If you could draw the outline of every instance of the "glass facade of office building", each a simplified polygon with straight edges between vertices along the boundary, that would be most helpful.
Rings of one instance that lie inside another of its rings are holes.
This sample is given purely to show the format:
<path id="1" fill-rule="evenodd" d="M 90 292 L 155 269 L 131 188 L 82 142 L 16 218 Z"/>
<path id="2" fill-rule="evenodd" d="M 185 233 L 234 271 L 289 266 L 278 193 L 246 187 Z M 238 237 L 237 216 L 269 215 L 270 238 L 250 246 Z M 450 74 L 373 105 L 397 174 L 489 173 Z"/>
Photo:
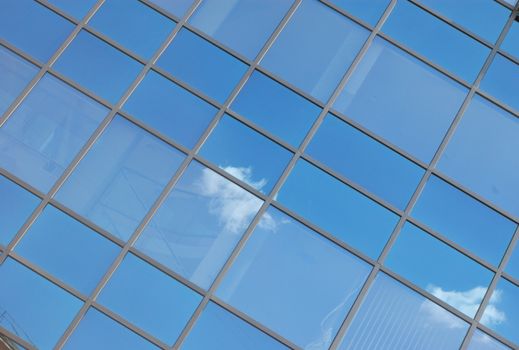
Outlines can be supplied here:
<path id="1" fill-rule="evenodd" d="M 0 0 L 0 349 L 167 349 L 450 350 L 502 350 L 519 348 L 519 7 L 510 0 Z"/>

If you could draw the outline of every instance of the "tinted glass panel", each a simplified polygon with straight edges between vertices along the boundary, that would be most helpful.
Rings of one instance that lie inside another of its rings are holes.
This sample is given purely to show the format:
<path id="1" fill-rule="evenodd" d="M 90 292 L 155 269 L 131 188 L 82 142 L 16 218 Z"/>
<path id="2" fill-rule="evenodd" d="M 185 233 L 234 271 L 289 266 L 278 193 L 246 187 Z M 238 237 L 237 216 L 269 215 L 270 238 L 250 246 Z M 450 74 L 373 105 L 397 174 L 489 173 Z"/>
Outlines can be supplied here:
<path id="1" fill-rule="evenodd" d="M 353 15 L 365 21 L 374 27 L 386 8 L 390 1 L 391 0 L 370 0 L 369 4 L 366 4 L 365 0 L 331 0 L 330 2 L 343 9 Z"/>
<path id="2" fill-rule="evenodd" d="M 55 69 L 111 103 L 116 103 L 139 73 L 142 65 L 103 41 L 82 30 L 67 48 L 54 65 Z"/>
<path id="3" fill-rule="evenodd" d="M 497 54 L 494 59 L 484 78 L 481 83 L 480 87 L 483 91 L 487 92 L 515 110 L 519 111 L 519 65 L 501 55 Z"/>
<path id="4" fill-rule="evenodd" d="M 276 182 L 292 156 L 290 152 L 261 135 L 230 116 L 226 115 L 218 124 L 200 150 L 200 154 L 226 171 L 260 191 L 267 193 L 271 191 Z"/>
<path id="5" fill-rule="evenodd" d="M 325 119 L 307 149 L 308 154 L 328 166 L 399 208 L 404 209 L 415 190 L 425 170 L 337 118 L 329 114 Z"/>
<path id="6" fill-rule="evenodd" d="M 130 254 L 126 256 L 105 287 L 98 298 L 98 301 L 134 324 L 170 345 L 174 342 L 191 316 L 201 299 L 200 295 L 138 258 Z"/>
<path id="7" fill-rule="evenodd" d="M 519 280 L 519 245 L 516 244 L 516 246 L 506 266 L 506 267 L 505 271 L 514 277 Z"/>
<path id="8" fill-rule="evenodd" d="M 150 71 L 124 105 L 124 109 L 149 126 L 160 132 L 162 134 L 178 142 L 187 147 L 192 148 L 200 137 L 217 111 L 214 107 L 169 80 L 154 72 Z"/>
<path id="9" fill-rule="evenodd" d="M 47 206 L 43 212 L 31 226 L 15 249 L 18 253 L 66 283 L 67 283 L 86 295 L 90 294 L 115 258 L 119 250 L 117 246 L 59 210 L 51 206 Z"/>
<path id="10" fill-rule="evenodd" d="M 247 65 L 188 30 L 184 29 L 178 33 L 173 41 L 159 59 L 158 65 L 176 77 L 186 82 L 190 85 L 220 102 L 224 102 L 227 97 L 233 89 L 247 69 Z"/>
<path id="11" fill-rule="evenodd" d="M 468 347 L 468 350 L 510 350 L 510 348 L 501 343 L 479 330 L 476 330 L 472 338 Z"/>
<path id="12" fill-rule="evenodd" d="M 58 200 L 81 215 L 85 216 L 104 229 L 124 240 L 128 239 L 152 205 L 183 159 L 180 153 L 135 125 L 120 117 L 116 117 L 107 128 L 62 187 L 56 196 Z"/>
<path id="13" fill-rule="evenodd" d="M 463 101 L 467 90 L 450 79 L 382 39 L 376 38 L 349 80 L 335 103 L 334 108 L 399 147 L 425 162 L 429 162 L 437 149 Z"/>
<path id="14" fill-rule="evenodd" d="M 263 66 L 304 91 L 325 102 L 334 90 L 364 42 L 369 32 L 323 4 L 316 1 L 305 0 L 300 5 L 262 61 Z"/>
<path id="15" fill-rule="evenodd" d="M 0 166 L 6 169 L 43 192 L 47 192 L 60 176 L 107 114 L 108 110 L 93 100 L 54 77 L 47 74 L 35 87 L 28 96 L 0 129 Z"/>
<path id="16" fill-rule="evenodd" d="M 299 161 L 281 189 L 277 196 L 277 200 L 290 209 L 324 229 L 348 244 L 362 251 L 373 258 L 377 258 L 391 233 L 398 220 L 398 216 L 385 209 L 353 189 L 306 162 Z"/>
<path id="17" fill-rule="evenodd" d="M 139 249 L 203 288 L 208 288 L 225 262 L 235 245 L 247 228 L 263 202 L 227 179 L 195 162 L 190 165 L 166 200 L 159 209 L 148 226 L 141 235 L 136 245 Z"/>
<path id="18" fill-rule="evenodd" d="M 275 209 L 270 209 L 265 214 L 244 248 L 226 275 L 217 292 L 219 297 L 300 346 L 309 349 L 327 349 L 368 274 L 370 267 L 341 248 Z"/>
<path id="19" fill-rule="evenodd" d="M 490 51 L 490 49 L 418 7 L 407 1 L 399 1 L 396 5 L 383 27 L 384 32 L 423 56 L 469 82 L 474 81 Z"/>
<path id="20" fill-rule="evenodd" d="M 500 47 L 504 50 L 513 55 L 519 60 L 519 17 L 516 17 L 516 20 L 512 24 L 507 35 L 502 43 Z"/>
<path id="21" fill-rule="evenodd" d="M 155 4 L 159 6 L 163 9 L 170 12 L 172 14 L 176 16 L 181 17 L 185 15 L 185 13 L 189 8 L 193 2 L 193 0 L 177 0 L 173 1 L 169 0 L 150 0 L 150 2 Z"/>
<path id="22" fill-rule="evenodd" d="M 90 9 L 96 2 L 96 0 L 83 0 L 79 1 L 63 0 L 46 0 L 50 3 L 54 5 L 64 11 L 68 14 L 80 19 L 86 15 Z"/>

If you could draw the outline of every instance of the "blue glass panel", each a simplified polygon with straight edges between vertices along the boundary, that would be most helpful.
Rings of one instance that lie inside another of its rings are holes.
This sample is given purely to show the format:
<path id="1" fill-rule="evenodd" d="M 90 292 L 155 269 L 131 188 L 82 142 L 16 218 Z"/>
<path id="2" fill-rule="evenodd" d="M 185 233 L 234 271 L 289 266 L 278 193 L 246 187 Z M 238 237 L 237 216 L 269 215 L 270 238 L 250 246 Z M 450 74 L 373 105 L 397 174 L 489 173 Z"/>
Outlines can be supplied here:
<path id="1" fill-rule="evenodd" d="M 300 144 L 320 112 L 320 108 L 299 95 L 261 73 L 256 70 L 251 76 L 234 101 L 231 106 L 234 110 L 254 123 L 296 147 Z"/>
<path id="2" fill-rule="evenodd" d="M 157 64 L 176 77 L 186 82 L 195 88 L 220 102 L 224 102 L 227 97 L 233 89 L 247 69 L 247 65 L 195 34 L 184 28 L 178 33 L 173 41 L 162 55 Z"/>
<path id="3" fill-rule="evenodd" d="M 390 2 L 390 0 L 370 0 L 368 4 L 365 0 L 331 0 L 330 2 L 343 9 L 349 13 L 365 21 L 374 27 Z"/>
<path id="4" fill-rule="evenodd" d="M 398 216 L 377 204 L 363 195 L 305 161 L 299 161 L 276 197 L 278 201 L 298 214 L 314 223 L 346 243 L 374 258 L 378 257 L 398 220 Z"/>
<path id="5" fill-rule="evenodd" d="M 108 36 L 137 54 L 148 59 L 151 57 L 175 26 L 174 22 L 137 0 L 107 0 L 96 13 L 89 23 L 93 28 Z"/>
<path id="6" fill-rule="evenodd" d="M 368 31 L 318 1 L 304 0 L 300 5 L 288 23 L 267 53 L 261 64 L 272 72 L 313 96 L 323 101 L 327 100 L 336 87 L 357 53 L 368 36 Z"/>
<path id="7" fill-rule="evenodd" d="M 328 349 L 336 333 L 369 273 L 370 267 L 335 244 L 277 210 L 271 208 L 266 212 L 249 240 L 226 275 L 216 293 L 222 299 L 283 336 L 305 349 Z"/>
<path id="8" fill-rule="evenodd" d="M 285 14 L 293 1 L 291 0 L 247 0 L 243 1 L 227 0 L 205 0 L 198 7 L 196 11 L 189 20 L 191 24 L 229 47 L 250 59 L 254 59 Z"/>
<path id="9" fill-rule="evenodd" d="M 141 337 L 115 321 L 95 309 L 90 308 L 79 324 L 74 332 L 67 341 L 63 349 L 68 350 L 90 350 L 94 349 L 99 350 L 130 349 L 135 350 L 158 350 L 158 348 Z"/>
<path id="10" fill-rule="evenodd" d="M 39 200 L 37 197 L 26 191 L 21 187 L 1 176 L 0 177 L 0 245 L 7 245 L 15 235 L 38 204 Z"/>
<path id="11" fill-rule="evenodd" d="M 408 1 L 398 1 L 382 29 L 383 31 L 408 47 L 463 79 L 469 82 L 474 81 L 489 53 L 490 49 L 430 14 Z"/>
<path id="12" fill-rule="evenodd" d="M 57 200 L 61 202 L 79 214 L 86 217 L 99 226 L 122 239 L 127 240 L 131 235 L 157 198 L 184 158 L 182 154 L 137 126 L 117 115 L 81 162 L 56 195 Z"/>
<path id="13" fill-rule="evenodd" d="M 201 296 L 167 275 L 131 254 L 126 256 L 105 287 L 98 298 L 99 302 L 137 326 L 171 346 L 184 327 L 201 300 Z"/>
<path id="14" fill-rule="evenodd" d="M 498 341 L 479 330 L 476 330 L 473 335 L 467 350 L 511 350 L 511 349 Z"/>
<path id="15" fill-rule="evenodd" d="M 16 246 L 15 251 L 64 282 L 69 284 L 84 294 L 89 295 L 108 269 L 119 251 L 117 246 L 59 210 L 51 206 L 47 206 L 26 233 L 20 243 Z"/>
<path id="16" fill-rule="evenodd" d="M 493 273 L 469 258 L 413 225 L 406 223 L 399 235 L 386 260 L 385 265 L 423 289 L 469 316 L 474 317 L 490 283 Z"/>
<path id="17" fill-rule="evenodd" d="M 519 148 L 519 119 L 479 96 L 475 95 L 464 114 L 438 165 L 439 169 L 463 185 L 513 214 L 519 216 L 519 191 L 518 180 L 519 158 L 516 153 Z"/>
<path id="18" fill-rule="evenodd" d="M 411 215 L 442 235 L 468 249 L 494 265 L 498 265 L 516 228 L 516 224 L 437 177 L 431 176 L 412 211 Z"/>
<path id="19" fill-rule="evenodd" d="M 0 166 L 14 174 L 43 192 L 49 191 L 52 186 L 77 154 L 108 112 L 106 108 L 68 85 L 50 75 L 45 75 L 2 127 L 0 131 Z"/>
<path id="20" fill-rule="evenodd" d="M 505 271 L 514 277 L 519 280 L 519 246 L 517 243 L 516 246 L 506 266 Z"/>
<path id="21" fill-rule="evenodd" d="M 220 121 L 200 150 L 200 154 L 226 171 L 260 191 L 266 193 L 270 192 L 292 156 L 290 152 L 261 135 L 230 116 L 226 115 Z"/>
<path id="22" fill-rule="evenodd" d="M 124 106 L 124 110 L 128 112 L 149 126 L 155 129 L 164 135 L 174 140 L 187 147 L 192 148 L 196 143 L 216 113 L 217 109 L 169 80 L 154 72 L 150 71 L 132 94 Z"/>
<path id="23" fill-rule="evenodd" d="M 0 280 L 3 286 L 0 291 L 0 327 L 5 329 L 19 336 L 38 349 L 47 350 L 53 349 L 53 347 L 81 307 L 81 301 L 9 257 L 0 267 Z"/>
<path id="24" fill-rule="evenodd" d="M 468 329 L 468 324 L 439 306 L 384 274 L 379 274 L 376 278 L 360 308 L 348 329 L 339 350 L 364 350 L 373 349 L 396 350 L 440 350 L 452 350 L 459 349 Z"/>
<path id="25" fill-rule="evenodd" d="M 481 90 L 488 93 L 507 105 L 519 112 L 519 65 L 499 54 L 497 54 L 489 68 L 480 85 Z"/>
<path id="26" fill-rule="evenodd" d="M 234 350 L 276 350 L 288 349 L 277 341 L 215 304 L 210 302 L 207 306 L 184 342 L 181 348 L 183 350 L 217 349 Z"/>
<path id="27" fill-rule="evenodd" d="M 334 108 L 365 127 L 425 162 L 429 162 L 433 156 L 461 105 L 468 90 L 450 79 L 382 39 L 376 37 L 370 48 L 352 75 L 335 103 Z"/>
<path id="28" fill-rule="evenodd" d="M 175 1 L 167 0 L 149 0 L 150 2 L 155 4 L 159 6 L 163 9 L 178 17 L 183 17 L 193 2 L 193 0 L 173 0 Z"/>
<path id="29" fill-rule="evenodd" d="M 423 169 L 373 139 L 330 114 L 324 120 L 306 151 L 311 156 L 350 179 L 399 208 L 404 209 L 415 190 L 424 173 Z"/>
<path id="30" fill-rule="evenodd" d="M 519 60 L 519 15 L 511 26 L 505 38 L 500 47 L 502 49 L 513 55 Z"/>
<path id="31" fill-rule="evenodd" d="M 72 23 L 36 2 L 31 0 L 4 0 L 0 2 L 0 38 L 4 39 L 39 60 L 45 63 L 51 57 L 72 31 L 74 26 Z"/>
<path id="32" fill-rule="evenodd" d="M 137 248 L 196 284 L 207 289 L 211 284 L 238 241 L 247 228 L 262 204 L 261 200 L 209 169 L 195 162 L 190 165 L 144 231 L 136 244 Z"/>
<path id="33" fill-rule="evenodd" d="M 50 3 L 54 5 L 62 10 L 68 14 L 73 16 L 80 20 L 87 14 L 90 9 L 97 1 L 95 0 L 83 0 L 79 1 L 63 0 L 46 0 Z"/>
<path id="34" fill-rule="evenodd" d="M 7 110 L 10 105 L 22 91 L 35 75 L 38 71 L 38 68 L 4 47 L 0 45 L 0 77 L 2 77 L 0 81 L 0 117 Z"/>
<path id="35" fill-rule="evenodd" d="M 54 68 L 59 72 L 75 81 L 96 94 L 114 104 L 119 100 L 130 85 L 137 76 L 142 67 L 142 65 L 125 54 L 89 33 L 82 30 L 67 48 L 54 65 Z"/>

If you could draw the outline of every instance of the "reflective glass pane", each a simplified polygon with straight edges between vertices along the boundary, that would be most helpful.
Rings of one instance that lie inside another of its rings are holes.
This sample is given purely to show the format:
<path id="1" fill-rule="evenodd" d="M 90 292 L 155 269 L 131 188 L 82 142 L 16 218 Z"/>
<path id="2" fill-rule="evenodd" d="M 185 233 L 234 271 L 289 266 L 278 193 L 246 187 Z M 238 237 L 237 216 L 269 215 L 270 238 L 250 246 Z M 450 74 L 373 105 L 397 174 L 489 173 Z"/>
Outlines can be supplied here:
<path id="1" fill-rule="evenodd" d="M 496 266 L 498 265 L 516 228 L 516 224 L 454 187 L 435 176 L 431 176 L 413 209 L 411 215 L 442 235 L 466 248 Z"/>
<path id="2" fill-rule="evenodd" d="M 81 307 L 81 301 L 37 274 L 12 259 L 8 258 L 0 267 L 0 280 L 3 284 L 0 293 L 0 326 L 25 340 L 38 349 L 47 350 L 53 349 L 53 347 Z"/>
<path id="3" fill-rule="evenodd" d="M 468 329 L 468 324 L 439 306 L 384 274 L 379 274 L 376 278 L 360 308 L 348 329 L 339 350 L 368 350 L 373 349 L 396 350 L 413 350 L 417 349 L 426 350 L 458 350 Z"/>
<path id="4" fill-rule="evenodd" d="M 423 289 L 469 316 L 474 317 L 490 283 L 493 273 L 469 258 L 413 225 L 406 223 L 399 235 L 386 260 L 385 265 Z"/>
<path id="5" fill-rule="evenodd" d="M 196 143 L 211 120 L 217 112 L 216 108 L 167 79 L 157 73 L 150 71 L 132 94 L 124 106 L 124 110 L 162 134 L 174 140 L 187 147 L 192 148 Z"/>
<path id="6" fill-rule="evenodd" d="M 334 108 L 387 140 L 425 162 L 429 162 L 433 156 L 461 105 L 467 92 L 462 86 L 382 39 L 376 37 L 363 59 L 359 64 L 334 104 Z"/>
<path id="7" fill-rule="evenodd" d="M 158 348 L 130 330 L 95 309 L 90 308 L 66 343 L 63 349 L 68 350 L 90 350 L 94 349 L 99 350 L 130 349 L 135 350 L 158 350 Z"/>
<path id="8" fill-rule="evenodd" d="M 4 39 L 39 60 L 46 63 L 51 57 L 72 31 L 74 26 L 72 23 L 36 2 L 31 0 L 4 0 L 0 2 L 0 38 Z"/>
<path id="9" fill-rule="evenodd" d="M 298 214 L 314 223 L 346 243 L 374 258 L 378 257 L 398 220 L 398 216 L 387 210 L 348 186 L 305 161 L 299 161 L 294 168 L 277 196 L 278 201 Z"/>
<path id="10" fill-rule="evenodd" d="M 500 47 L 502 49 L 513 55 L 519 60 L 519 15 L 512 24 L 505 38 Z"/>
<path id="11" fill-rule="evenodd" d="M 111 103 L 116 103 L 137 76 L 143 65 L 101 40 L 85 31 L 81 31 L 67 48 L 54 65 L 55 69 Z"/>
<path id="12" fill-rule="evenodd" d="M 183 17 L 193 2 L 193 0 L 173 0 L 175 1 L 167 0 L 149 0 L 150 2 L 155 4 L 159 6 L 163 9 L 178 17 Z"/>
<path id="13" fill-rule="evenodd" d="M 489 48 L 478 42 L 408 1 L 398 1 L 382 29 L 383 31 L 408 47 L 463 79 L 469 82 L 474 81 L 483 65 L 485 60 L 490 52 Z"/>
<path id="14" fill-rule="evenodd" d="M 0 166 L 9 171 L 43 192 L 47 192 L 64 171 L 108 113 L 106 108 L 68 85 L 50 75 L 45 75 L 0 129 Z"/>
<path id="15" fill-rule="evenodd" d="M 511 349 L 498 341 L 479 330 L 476 330 L 472 337 L 472 338 L 468 347 L 468 350 L 511 350 Z"/>
<path id="16" fill-rule="evenodd" d="M 220 102 L 224 102 L 247 69 L 247 65 L 187 29 L 183 29 L 178 33 L 173 41 L 161 56 L 157 64 L 176 77 L 184 81 L 196 89 Z"/>
<path id="17" fill-rule="evenodd" d="M 292 153 L 266 138 L 230 116 L 225 115 L 220 121 L 207 140 L 200 151 L 201 155 L 217 165 L 224 170 L 262 192 L 268 193 L 270 192 L 292 156 Z"/>
<path id="18" fill-rule="evenodd" d="M 266 212 L 249 240 L 226 275 L 216 293 L 222 299 L 303 348 L 310 349 L 328 349 L 336 333 L 369 273 L 371 267 L 338 246 L 277 210 L 271 208 Z"/>
<path id="19" fill-rule="evenodd" d="M 464 114 L 437 167 L 463 185 L 513 214 L 519 216 L 519 185 L 519 158 L 516 153 L 519 148 L 519 119 L 479 96 L 475 95 Z"/>
<path id="20" fill-rule="evenodd" d="M 90 9 L 97 1 L 95 0 L 83 0 L 79 1 L 63 0 L 46 0 L 51 4 L 59 8 L 68 14 L 73 16 L 80 20 L 87 14 Z"/>
<path id="21" fill-rule="evenodd" d="M 119 251 L 119 247 L 61 211 L 51 206 L 47 206 L 23 237 L 20 243 L 16 246 L 15 251 L 48 272 L 86 295 L 90 294 L 107 270 Z"/>
<path id="22" fill-rule="evenodd" d="M 142 129 L 117 115 L 55 196 L 61 202 L 79 214 L 84 216 L 107 231 L 124 240 L 128 239 L 155 201 L 180 164 L 184 156 L 179 152 Z"/>
<path id="23" fill-rule="evenodd" d="M 141 250 L 147 254 L 191 281 L 207 289 L 211 284 L 238 241 L 247 228 L 262 204 L 261 200 L 209 169 L 196 162 L 192 162 L 181 178 L 141 235 L 136 245 Z"/>
<path id="24" fill-rule="evenodd" d="M 320 108 L 299 95 L 261 73 L 257 71 L 255 71 L 241 90 L 231 106 L 236 112 L 250 120 L 261 128 L 263 128 L 287 142 L 296 147 L 300 144 L 320 112 Z"/>
<path id="25" fill-rule="evenodd" d="M 205 0 L 198 7 L 195 13 L 190 17 L 189 22 L 194 26 L 236 51 L 250 59 L 254 59 L 285 14 L 293 1 L 291 0 L 247 0 L 243 1 L 229 0 Z"/>
<path id="26" fill-rule="evenodd" d="M 126 256 L 121 264 L 114 273 L 98 298 L 99 302 L 137 326 L 148 332 L 167 344 L 172 345 L 184 327 L 201 300 L 201 296 L 172 278 L 131 254 Z"/>
<path id="27" fill-rule="evenodd" d="M 107 0 L 95 14 L 93 18 L 88 22 L 92 27 L 111 38 L 142 57 L 149 59 L 151 57 L 175 26 L 174 22 L 137 0 Z"/>
<path id="28" fill-rule="evenodd" d="M 21 187 L 10 181 L 2 176 L 0 176 L 0 245 L 8 246 L 8 244 L 25 222 L 39 203 L 39 199 Z"/>
<path id="29" fill-rule="evenodd" d="M 423 169 L 348 124 L 329 114 L 324 120 L 306 151 L 309 155 L 350 179 L 399 208 L 404 209 L 415 190 L 424 173 Z"/>
<path id="30" fill-rule="evenodd" d="M 206 307 L 181 347 L 182 350 L 218 349 L 233 350 L 277 350 L 287 349 L 286 347 L 272 338 L 215 304 L 210 302 Z"/>
<path id="31" fill-rule="evenodd" d="M 390 0 L 370 0 L 368 5 L 365 0 L 331 0 L 330 2 L 343 9 L 349 13 L 365 21 L 374 27 L 390 2 Z"/>
<path id="32" fill-rule="evenodd" d="M 481 90 L 488 93 L 507 105 L 518 111 L 519 111 L 519 65 L 499 54 L 497 54 L 494 59 L 480 85 Z"/>
<path id="33" fill-rule="evenodd" d="M 505 271 L 511 275 L 515 278 L 519 280 L 519 244 L 516 244 L 516 245 L 512 254 L 506 266 Z"/>
<path id="34" fill-rule="evenodd" d="M 328 99 L 357 54 L 368 35 L 368 31 L 318 1 L 304 0 L 300 5 L 272 46 L 261 63 L 264 67 L 306 92 L 323 101 Z"/>

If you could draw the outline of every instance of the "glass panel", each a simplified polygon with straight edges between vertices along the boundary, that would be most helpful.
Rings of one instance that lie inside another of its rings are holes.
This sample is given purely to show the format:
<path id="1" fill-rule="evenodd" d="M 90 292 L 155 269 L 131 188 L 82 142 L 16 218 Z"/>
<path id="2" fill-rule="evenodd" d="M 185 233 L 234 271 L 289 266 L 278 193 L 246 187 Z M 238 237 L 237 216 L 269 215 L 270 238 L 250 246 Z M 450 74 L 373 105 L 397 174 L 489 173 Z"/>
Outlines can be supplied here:
<path id="1" fill-rule="evenodd" d="M 2 78 L 0 81 L 0 115 L 1 117 L 11 104 L 36 74 L 38 72 L 38 68 L 14 53 L 0 45 L 0 75 Z"/>
<path id="2" fill-rule="evenodd" d="M 516 244 L 516 245 L 512 254 L 506 266 L 505 271 L 514 277 L 519 280 L 519 244 Z"/>
<path id="3" fill-rule="evenodd" d="M 266 193 L 270 192 L 292 156 L 290 152 L 256 132 L 230 116 L 225 115 L 218 124 L 204 144 L 199 154 L 234 176 L 260 191 Z"/>
<path id="4" fill-rule="evenodd" d="M 54 68 L 59 72 L 75 81 L 96 94 L 114 104 L 121 98 L 123 94 L 137 76 L 141 69 L 142 65 L 103 41 L 85 31 L 81 31 L 67 48 L 54 65 Z"/>
<path id="5" fill-rule="evenodd" d="M 90 350 L 94 349 L 99 350 L 131 349 L 134 350 L 158 350 L 158 348 L 141 337 L 97 310 L 90 308 L 64 346 L 64 350 Z"/>
<path id="6" fill-rule="evenodd" d="M 320 112 L 320 108 L 299 95 L 261 73 L 257 71 L 255 71 L 241 90 L 231 106 L 234 110 L 254 123 L 296 147 L 300 144 Z"/>
<path id="7" fill-rule="evenodd" d="M 210 302 L 203 312 L 181 347 L 182 350 L 217 349 L 234 350 L 263 350 L 288 349 L 277 341 L 215 304 Z"/>
<path id="8" fill-rule="evenodd" d="M 91 293 L 107 270 L 119 251 L 119 247 L 54 207 L 48 205 L 42 213 L 31 226 L 21 241 L 16 247 L 15 251 L 37 265 L 66 283 L 67 283 L 86 295 Z"/>
<path id="9" fill-rule="evenodd" d="M 184 81 L 205 94 L 215 99 L 219 102 L 223 103 L 247 69 L 247 65 L 195 34 L 186 29 L 182 29 L 165 51 L 160 58 L 157 64 L 176 77 Z"/>
<path id="10" fill-rule="evenodd" d="M 513 55 L 519 60 L 519 15 L 512 24 L 505 38 L 500 47 L 504 50 Z"/>
<path id="11" fill-rule="evenodd" d="M 519 191 L 518 180 L 519 158 L 516 153 L 519 148 L 519 121 L 516 117 L 477 95 L 475 95 L 464 114 L 439 163 L 438 168 L 457 181 L 468 188 L 515 215 L 519 215 Z"/>
<path id="12" fill-rule="evenodd" d="M 114 273 L 98 298 L 99 302 L 137 326 L 166 343 L 172 345 L 184 327 L 201 300 L 201 296 L 167 275 L 131 254 L 126 256 L 122 263 Z"/>
<path id="13" fill-rule="evenodd" d="M 368 31 L 323 4 L 316 1 L 304 0 L 298 8 L 261 62 L 263 66 L 304 91 L 325 102 L 336 87 L 368 36 Z"/>
<path id="14" fill-rule="evenodd" d="M 291 5 L 292 0 L 247 0 L 243 1 L 229 0 L 205 0 L 199 6 L 189 21 L 194 26 L 250 59 L 254 59 L 279 23 Z"/>
<path id="15" fill-rule="evenodd" d="M 435 176 L 431 176 L 412 211 L 412 216 L 421 221 L 434 230 L 478 255 L 487 261 L 497 266 L 503 255 L 516 228 L 516 224 L 454 187 Z"/>
<path id="16" fill-rule="evenodd" d="M 468 350 L 511 350 L 511 349 L 498 341 L 479 330 L 476 330 L 472 338 L 468 347 Z"/>
<path id="17" fill-rule="evenodd" d="M 150 2 L 155 4 L 159 6 L 163 9 L 178 17 L 183 17 L 193 2 L 193 0 L 177 0 L 173 1 L 169 0 L 149 0 Z"/>
<path id="18" fill-rule="evenodd" d="M 36 2 L 31 0 L 4 0 L 0 2 L 0 38 L 4 39 L 39 60 L 46 63 L 51 57 L 72 31 L 74 26 L 72 23 Z"/>
<path id="19" fill-rule="evenodd" d="M 164 135 L 178 142 L 187 147 L 192 148 L 196 143 L 211 120 L 217 112 L 216 108 L 167 79 L 157 73 L 150 71 L 132 94 L 124 106 L 124 110 L 135 116 L 135 117 Z"/>
<path id="20" fill-rule="evenodd" d="M 443 243 L 437 239 L 413 225 L 406 223 L 398 237 L 386 260 L 385 265 L 420 287 L 469 316 L 474 317 L 493 277 L 493 273 L 469 258 Z"/>
<path id="21" fill-rule="evenodd" d="M 108 36 L 137 54 L 147 59 L 152 56 L 175 26 L 174 22 L 137 0 L 109 0 L 104 2 L 89 23 L 93 28 Z"/>
<path id="22" fill-rule="evenodd" d="M 384 274 L 379 274 L 376 278 L 360 308 L 348 329 L 339 350 L 364 350 L 373 349 L 396 350 L 416 350 L 459 349 L 468 329 L 468 324 L 439 306 Z"/>
<path id="23" fill-rule="evenodd" d="M 266 212 L 249 240 L 226 275 L 216 293 L 222 299 L 303 348 L 310 349 L 328 349 L 338 329 L 355 299 L 370 271 L 370 267 L 338 246 L 277 210 L 271 208 Z"/>
<path id="24" fill-rule="evenodd" d="M 490 94 L 519 112 L 519 95 L 517 92 L 519 89 L 519 65 L 499 54 L 497 54 L 494 59 L 481 83 L 481 90 Z"/>
<path id="25" fill-rule="evenodd" d="M 383 31 L 408 47 L 463 79 L 470 82 L 475 80 L 489 53 L 490 49 L 430 14 L 408 1 L 398 1 L 383 27 Z"/>
<path id="26" fill-rule="evenodd" d="M 2 127 L 0 131 L 0 166 L 14 174 L 43 192 L 48 192 L 83 146 L 88 139 L 101 122 L 108 112 L 106 108 L 68 85 L 50 75 L 45 75 Z"/>
<path id="27" fill-rule="evenodd" d="M 343 241 L 373 258 L 377 258 L 393 230 L 399 217 L 343 183 L 315 167 L 305 161 L 299 161 L 276 197 L 278 201 L 303 217 L 309 220 Z"/>
<path id="28" fill-rule="evenodd" d="M 194 161 L 190 165 L 144 231 L 137 242 L 136 247 L 191 281 L 207 290 L 262 204 L 261 200 L 209 169 Z"/>
<path id="29" fill-rule="evenodd" d="M 370 0 L 369 4 L 366 4 L 365 0 L 331 0 L 330 2 L 343 9 L 353 15 L 365 21 L 370 25 L 375 26 L 381 16 L 391 0 Z"/>
<path id="30" fill-rule="evenodd" d="M 339 119 L 330 114 L 324 120 L 306 151 L 311 156 L 328 166 L 399 208 L 404 209 L 419 183 L 424 173 L 423 169 Z"/>
<path id="31" fill-rule="evenodd" d="M 47 0 L 48 2 L 64 11 L 64 12 L 75 17 L 79 20 L 83 18 L 87 14 L 90 9 L 97 1 L 95 0 L 83 0 L 79 1 L 63 0 Z"/>
<path id="32" fill-rule="evenodd" d="M 53 347 L 81 307 L 82 302 L 65 291 L 12 259 L 8 258 L 0 267 L 0 280 L 3 286 L 0 290 L 0 326 L 25 340 L 38 349 L 47 350 L 53 349 Z"/>
<path id="33" fill-rule="evenodd" d="M 425 162 L 430 161 L 464 100 L 467 90 L 457 83 L 382 39 L 376 37 L 363 59 L 359 64 L 334 104 L 334 108 L 358 123 Z"/>
<path id="34" fill-rule="evenodd" d="M 7 246 L 12 239 L 28 218 L 39 203 L 39 198 L 38 198 L 14 183 L 0 175 L 0 245 Z"/>
<path id="35" fill-rule="evenodd" d="M 84 216 L 104 229 L 124 240 L 128 239 L 155 201 L 182 161 L 184 156 L 179 152 L 140 128 L 117 115 L 55 196 L 61 202 L 79 214 Z"/>

